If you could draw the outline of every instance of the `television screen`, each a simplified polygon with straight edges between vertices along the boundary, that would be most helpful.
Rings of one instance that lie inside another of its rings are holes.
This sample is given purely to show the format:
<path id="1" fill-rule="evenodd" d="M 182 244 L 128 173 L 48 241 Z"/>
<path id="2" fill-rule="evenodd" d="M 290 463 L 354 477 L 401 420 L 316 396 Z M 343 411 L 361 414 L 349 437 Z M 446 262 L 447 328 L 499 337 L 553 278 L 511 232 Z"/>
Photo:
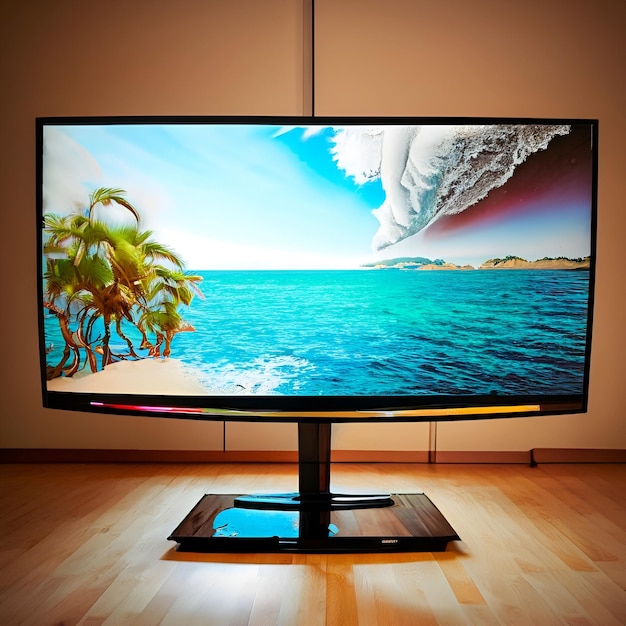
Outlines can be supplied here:
<path id="1" fill-rule="evenodd" d="M 426 420 L 586 411 L 594 266 L 597 151 L 597 121 L 593 120 L 403 118 L 41 118 L 37 120 L 41 357 L 44 404 L 48 407 L 214 419 L 304 420 Z"/>

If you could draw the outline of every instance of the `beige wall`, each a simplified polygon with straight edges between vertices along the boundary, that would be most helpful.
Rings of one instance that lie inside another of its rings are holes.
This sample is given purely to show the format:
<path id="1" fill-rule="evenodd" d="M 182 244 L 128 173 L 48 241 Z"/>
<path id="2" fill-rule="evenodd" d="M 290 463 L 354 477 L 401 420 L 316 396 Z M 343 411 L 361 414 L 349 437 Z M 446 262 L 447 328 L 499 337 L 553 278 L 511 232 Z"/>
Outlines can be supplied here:
<path id="1" fill-rule="evenodd" d="M 0 142 L 1 266 L 4 272 L 0 311 L 0 446 L 147 449 L 222 449 L 223 424 L 73 414 L 41 409 L 38 382 L 35 271 L 34 117 L 43 115 L 192 114 L 299 114 L 307 112 L 301 0 L 110 0 L 105 4 L 74 0 L 7 0 L 0 6 Z M 437 438 L 439 450 L 521 450 L 536 447 L 581 447 L 626 448 L 626 411 L 624 407 L 626 328 L 623 260 L 626 227 L 624 174 L 625 170 L 626 50 L 623 40 L 626 6 L 623 0 L 526 0 L 522 3 L 487 0 L 316 0 L 316 114 L 564 116 L 600 118 L 600 166 L 597 300 L 591 378 L 591 401 L 588 415 L 439 424 Z M 427 449 L 428 425 L 398 425 L 389 430 L 377 425 L 338 425 L 334 431 L 336 449 Z M 294 426 L 229 424 L 225 435 L 228 449 L 289 449 L 295 446 Z"/>
<path id="2" fill-rule="evenodd" d="M 487 0 L 430 2 L 411 0 L 325 0 L 318 2 L 316 114 L 463 115 L 588 117 L 600 119 L 598 270 L 589 413 L 584 415 L 438 424 L 437 447 L 441 450 L 527 450 L 534 447 L 579 447 L 624 448 L 626 444 L 626 279 L 622 268 L 626 244 L 625 176 L 626 168 L 626 44 L 624 38 L 626 4 L 621 0 L 526 0 L 522 3 Z"/>

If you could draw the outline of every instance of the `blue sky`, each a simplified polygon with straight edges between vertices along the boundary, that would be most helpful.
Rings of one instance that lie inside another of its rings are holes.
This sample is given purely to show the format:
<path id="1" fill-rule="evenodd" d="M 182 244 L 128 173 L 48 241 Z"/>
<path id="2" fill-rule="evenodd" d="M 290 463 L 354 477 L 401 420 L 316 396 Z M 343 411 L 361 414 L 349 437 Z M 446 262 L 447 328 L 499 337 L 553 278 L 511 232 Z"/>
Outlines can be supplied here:
<path id="1" fill-rule="evenodd" d="M 490 257 L 516 254 L 531 259 L 547 255 L 580 256 L 588 253 L 588 207 L 583 204 L 574 212 L 578 218 L 565 230 L 560 218 L 562 207 L 527 198 L 528 210 L 505 218 L 472 223 L 442 234 L 429 229 L 374 255 L 370 244 L 379 224 L 370 212 L 381 205 L 386 197 L 379 181 L 358 185 L 338 167 L 330 154 L 332 129 L 317 129 L 223 125 L 111 126 L 54 127 L 46 130 L 44 174 L 48 210 L 62 211 L 76 203 L 86 204 L 88 192 L 100 186 L 126 189 L 128 198 L 142 213 L 145 228 L 151 229 L 158 240 L 174 248 L 185 259 L 189 269 L 298 268 L 351 268 L 376 259 L 398 256 L 420 256 L 476 265 Z"/>
<path id="2" fill-rule="evenodd" d="M 128 199 L 136 205 L 145 220 L 144 225 L 155 232 L 155 237 L 178 250 L 193 269 L 253 267 L 281 267 L 288 263 L 296 267 L 355 267 L 371 257 L 370 241 L 378 225 L 370 211 L 380 203 L 382 194 L 378 183 L 357 186 L 335 167 L 330 154 L 327 135 L 304 138 L 302 128 L 274 136 L 280 128 L 219 126 L 202 127 L 173 125 L 156 127 L 140 126 L 66 127 L 58 128 L 85 148 L 97 164 L 92 173 L 80 181 L 86 191 L 103 185 L 126 189 Z"/>

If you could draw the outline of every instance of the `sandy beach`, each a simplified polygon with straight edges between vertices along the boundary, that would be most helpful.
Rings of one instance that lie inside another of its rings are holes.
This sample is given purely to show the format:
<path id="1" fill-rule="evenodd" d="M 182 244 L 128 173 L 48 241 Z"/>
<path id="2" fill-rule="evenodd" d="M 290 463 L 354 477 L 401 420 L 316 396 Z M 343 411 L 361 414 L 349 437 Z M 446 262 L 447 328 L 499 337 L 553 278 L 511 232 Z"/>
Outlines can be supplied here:
<path id="1" fill-rule="evenodd" d="M 180 360 L 169 359 L 145 359 L 137 361 L 121 361 L 107 366 L 104 370 L 94 373 L 80 373 L 71 378 L 57 378 L 47 382 L 48 391 L 64 391 L 98 393 L 159 394 L 190 395 L 218 395 L 204 388 L 200 381 Z"/>

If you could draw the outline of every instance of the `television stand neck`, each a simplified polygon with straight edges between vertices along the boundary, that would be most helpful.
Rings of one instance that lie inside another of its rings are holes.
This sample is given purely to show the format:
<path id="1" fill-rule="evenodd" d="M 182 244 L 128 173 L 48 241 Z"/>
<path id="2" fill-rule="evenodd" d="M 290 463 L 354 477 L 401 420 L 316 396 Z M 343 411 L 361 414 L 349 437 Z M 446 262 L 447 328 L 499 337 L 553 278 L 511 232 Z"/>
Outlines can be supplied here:
<path id="1" fill-rule="evenodd" d="M 298 451 L 299 491 L 292 493 L 243 495 L 235 499 L 235 507 L 241 508 L 283 511 L 291 510 L 316 511 L 382 507 L 392 506 L 394 502 L 389 494 L 333 494 L 330 490 L 331 446 L 331 422 L 323 423 L 298 423 Z"/>

